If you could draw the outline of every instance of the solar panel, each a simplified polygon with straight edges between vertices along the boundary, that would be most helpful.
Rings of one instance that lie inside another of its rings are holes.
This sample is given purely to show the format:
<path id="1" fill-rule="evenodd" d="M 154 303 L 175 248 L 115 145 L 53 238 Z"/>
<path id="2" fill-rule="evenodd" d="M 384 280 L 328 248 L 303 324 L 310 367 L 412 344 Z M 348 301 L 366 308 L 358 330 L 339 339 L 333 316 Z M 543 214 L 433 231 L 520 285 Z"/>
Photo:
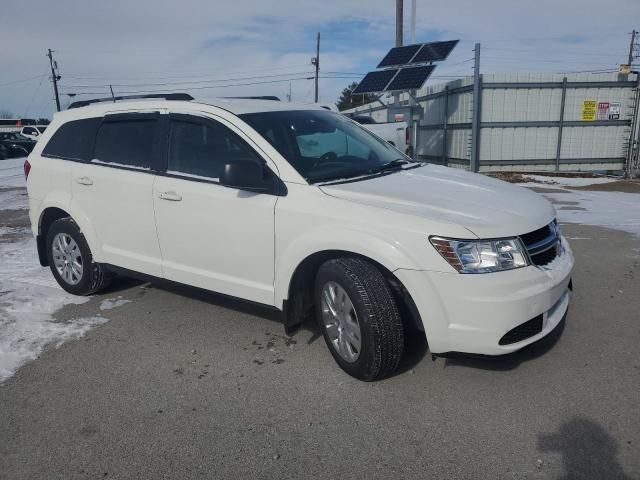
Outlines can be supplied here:
<path id="1" fill-rule="evenodd" d="M 412 45 L 401 47 L 395 47 L 391 49 L 378 65 L 377 68 L 392 66 L 403 65 L 408 64 L 415 54 L 420 48 L 421 43 L 416 45 Z"/>
<path id="2" fill-rule="evenodd" d="M 421 63 L 445 60 L 460 40 L 455 40 L 453 41 L 448 41 L 428 43 L 424 44 L 418 53 L 413 58 L 410 63 Z"/>
<path id="3" fill-rule="evenodd" d="M 352 94 L 359 94 L 383 92 L 388 83 L 389 83 L 398 71 L 398 69 L 391 69 L 389 70 L 375 71 L 367 73 L 363 79 L 352 92 Z"/>
<path id="4" fill-rule="evenodd" d="M 424 66 L 408 67 L 400 69 L 398 73 L 388 86 L 385 91 L 416 90 L 422 87 L 435 68 L 433 65 L 428 65 Z"/>

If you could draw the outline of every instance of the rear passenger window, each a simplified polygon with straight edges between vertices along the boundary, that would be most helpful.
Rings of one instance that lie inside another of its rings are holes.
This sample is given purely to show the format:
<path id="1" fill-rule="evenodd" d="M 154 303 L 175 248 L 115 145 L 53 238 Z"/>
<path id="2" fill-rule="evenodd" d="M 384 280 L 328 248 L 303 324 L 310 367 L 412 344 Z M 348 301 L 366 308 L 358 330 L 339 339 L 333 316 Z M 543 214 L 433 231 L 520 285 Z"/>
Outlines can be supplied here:
<path id="1" fill-rule="evenodd" d="M 219 180 L 222 174 L 225 163 L 240 160 L 253 160 L 257 162 L 262 162 L 261 158 L 239 137 L 225 126 L 213 121 L 204 121 L 173 118 L 171 122 L 169 141 L 168 173 L 179 173 Z"/>
<path id="2" fill-rule="evenodd" d="M 157 121 L 152 119 L 142 120 L 132 120 L 104 121 L 100 127 L 96 138 L 94 156 L 94 163 L 105 163 L 143 169 L 150 169 L 153 156 Z"/>
<path id="3" fill-rule="evenodd" d="M 43 156 L 58 158 L 88 161 L 92 158 L 93 147 L 96 133 L 102 118 L 90 118 L 79 120 L 71 121 L 64 124 L 55 132 L 43 150 Z"/>

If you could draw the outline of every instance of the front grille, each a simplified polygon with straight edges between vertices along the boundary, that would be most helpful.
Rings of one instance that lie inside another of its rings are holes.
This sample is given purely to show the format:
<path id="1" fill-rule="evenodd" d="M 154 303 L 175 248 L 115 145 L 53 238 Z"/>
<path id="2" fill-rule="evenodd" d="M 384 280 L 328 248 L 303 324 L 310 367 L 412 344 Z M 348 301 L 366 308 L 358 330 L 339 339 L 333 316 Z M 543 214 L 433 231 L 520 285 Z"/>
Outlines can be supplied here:
<path id="1" fill-rule="evenodd" d="M 507 332 L 499 341 L 499 345 L 507 345 L 519 342 L 535 335 L 541 332 L 543 327 L 543 315 L 541 314 Z"/>
<path id="2" fill-rule="evenodd" d="M 522 240 L 527 247 L 543 240 L 550 236 L 551 233 L 549 225 L 547 225 L 539 229 L 525 234 L 520 236 Z"/>
<path id="3" fill-rule="evenodd" d="M 555 259 L 558 254 L 558 248 L 559 236 L 555 222 L 531 232 L 519 236 L 526 247 L 533 264 L 540 266 L 546 265 Z"/>
<path id="4" fill-rule="evenodd" d="M 541 266 L 546 265 L 551 262 L 556 258 L 557 254 L 557 247 L 555 246 L 547 250 L 537 254 L 531 255 L 531 259 L 534 264 Z"/>

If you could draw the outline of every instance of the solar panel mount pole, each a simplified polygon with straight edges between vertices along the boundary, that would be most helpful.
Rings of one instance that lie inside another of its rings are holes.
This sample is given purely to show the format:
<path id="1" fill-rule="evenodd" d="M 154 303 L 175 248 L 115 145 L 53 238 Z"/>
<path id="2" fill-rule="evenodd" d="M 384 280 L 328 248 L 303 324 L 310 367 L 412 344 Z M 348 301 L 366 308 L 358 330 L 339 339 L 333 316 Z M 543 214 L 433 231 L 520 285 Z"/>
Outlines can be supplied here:
<path id="1" fill-rule="evenodd" d="M 470 160 L 470 170 L 473 172 L 478 172 L 479 168 L 480 127 L 481 101 L 482 90 L 481 86 L 480 65 L 480 43 L 476 43 L 474 51 L 475 55 L 474 68 L 473 97 L 472 130 L 471 155 Z"/>
<path id="2" fill-rule="evenodd" d="M 396 33 L 395 46 L 400 48 L 403 44 L 403 0 L 396 0 Z M 399 98 L 400 98 L 398 93 L 394 93 L 393 97 L 394 99 L 394 104 L 396 107 L 399 103 Z"/>

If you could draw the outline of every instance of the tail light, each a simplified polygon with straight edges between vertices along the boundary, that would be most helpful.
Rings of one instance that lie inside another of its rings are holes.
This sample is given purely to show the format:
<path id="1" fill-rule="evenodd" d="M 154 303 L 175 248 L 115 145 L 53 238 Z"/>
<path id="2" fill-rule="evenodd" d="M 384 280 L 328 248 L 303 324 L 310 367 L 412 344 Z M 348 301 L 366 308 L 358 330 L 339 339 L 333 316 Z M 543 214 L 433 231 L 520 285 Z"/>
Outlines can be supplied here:
<path id="1" fill-rule="evenodd" d="M 405 142 L 408 146 L 410 143 L 410 128 L 407 126 L 405 130 Z"/>
<path id="2" fill-rule="evenodd" d="M 28 160 L 25 160 L 23 168 L 24 170 L 25 179 L 27 179 L 31 169 L 31 166 Z"/>

